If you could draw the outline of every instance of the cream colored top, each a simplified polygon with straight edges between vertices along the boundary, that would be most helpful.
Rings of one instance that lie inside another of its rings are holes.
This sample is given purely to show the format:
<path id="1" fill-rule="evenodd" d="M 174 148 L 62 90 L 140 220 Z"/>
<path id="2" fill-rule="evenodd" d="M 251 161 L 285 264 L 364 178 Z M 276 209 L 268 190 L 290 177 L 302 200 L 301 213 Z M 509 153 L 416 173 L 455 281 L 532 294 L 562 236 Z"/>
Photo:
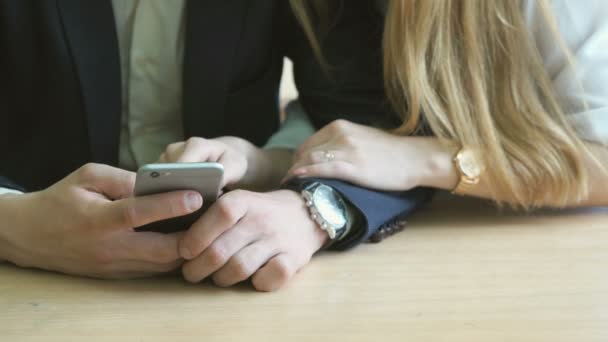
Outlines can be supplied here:
<path id="1" fill-rule="evenodd" d="M 599 144 L 608 145 L 608 1 L 602 0 L 552 0 L 552 4 L 561 35 L 572 53 L 575 61 L 574 65 L 569 64 L 558 43 L 553 36 L 540 12 L 536 0 L 525 1 L 524 11 L 526 19 L 563 106 L 568 114 L 571 123 L 582 139 Z"/>

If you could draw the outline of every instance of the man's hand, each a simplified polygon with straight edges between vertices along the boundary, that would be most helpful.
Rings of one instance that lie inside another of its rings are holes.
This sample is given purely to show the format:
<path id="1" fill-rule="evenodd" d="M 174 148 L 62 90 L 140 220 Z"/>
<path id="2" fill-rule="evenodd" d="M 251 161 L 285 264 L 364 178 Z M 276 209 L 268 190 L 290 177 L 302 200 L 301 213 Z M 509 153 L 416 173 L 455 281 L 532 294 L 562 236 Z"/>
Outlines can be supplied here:
<path id="1" fill-rule="evenodd" d="M 313 254 L 319 250 L 328 239 L 327 233 L 318 228 L 309 215 L 303 199 L 296 192 L 285 190 L 268 193 L 256 193 L 239 190 L 223 195 L 186 233 L 180 243 L 180 255 L 187 260 L 183 267 L 183 275 L 188 281 L 196 283 L 210 276 L 216 285 L 226 287 L 245 280 L 252 276 L 252 281 L 255 288 L 261 291 L 272 291 L 281 287 L 301 268 L 309 262 Z"/>
<path id="2" fill-rule="evenodd" d="M 131 197 L 135 179 L 134 173 L 102 165 L 88 164 L 46 190 L 35 193 L 0 197 L 0 258 L 24 267 L 33 267 L 73 274 L 102 278 L 128 278 L 148 276 L 170 271 L 180 266 L 183 262 L 178 253 L 179 234 L 167 235 L 149 232 L 135 232 L 132 228 L 160 220 L 188 214 L 200 208 L 202 204 L 202 197 L 197 192 L 183 191 L 135 198 Z"/>

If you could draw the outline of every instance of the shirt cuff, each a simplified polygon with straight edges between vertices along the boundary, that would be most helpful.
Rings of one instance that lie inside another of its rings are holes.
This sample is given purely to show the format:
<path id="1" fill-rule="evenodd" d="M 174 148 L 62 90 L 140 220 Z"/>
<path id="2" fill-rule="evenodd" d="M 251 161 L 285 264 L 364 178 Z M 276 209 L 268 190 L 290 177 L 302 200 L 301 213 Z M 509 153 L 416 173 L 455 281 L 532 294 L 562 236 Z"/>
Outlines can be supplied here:
<path id="1" fill-rule="evenodd" d="M 23 194 L 23 192 L 17 190 L 6 188 L 4 188 L 0 187 L 0 196 L 8 194 Z"/>

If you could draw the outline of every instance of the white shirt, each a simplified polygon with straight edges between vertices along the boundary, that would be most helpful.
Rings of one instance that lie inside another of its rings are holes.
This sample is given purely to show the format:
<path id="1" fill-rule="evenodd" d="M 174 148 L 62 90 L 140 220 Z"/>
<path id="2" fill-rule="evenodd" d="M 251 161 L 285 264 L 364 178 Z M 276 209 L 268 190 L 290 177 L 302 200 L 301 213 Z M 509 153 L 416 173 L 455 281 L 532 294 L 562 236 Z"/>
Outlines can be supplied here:
<path id="1" fill-rule="evenodd" d="M 156 161 L 168 144 L 183 140 L 181 97 L 182 91 L 182 73 L 184 46 L 185 14 L 185 0 L 112 0 L 120 55 L 122 82 L 122 119 L 119 158 L 120 167 L 133 170 L 142 165 Z"/>
<path id="2" fill-rule="evenodd" d="M 569 116 L 569 120 L 580 137 L 584 140 L 608 146 L 608 0 L 555 0 L 551 1 L 560 34 L 574 57 L 575 65 L 569 64 L 558 43 L 549 29 L 535 1 L 531 0 L 525 3 L 524 11 L 527 23 L 532 33 L 562 105 Z"/>

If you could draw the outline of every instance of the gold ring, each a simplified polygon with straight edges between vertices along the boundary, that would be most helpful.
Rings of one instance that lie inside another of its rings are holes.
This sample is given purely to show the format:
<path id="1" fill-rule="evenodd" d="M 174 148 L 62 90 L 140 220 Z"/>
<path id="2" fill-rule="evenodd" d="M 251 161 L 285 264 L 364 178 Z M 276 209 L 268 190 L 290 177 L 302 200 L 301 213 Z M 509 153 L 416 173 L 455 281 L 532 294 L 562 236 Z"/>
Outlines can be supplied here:
<path id="1" fill-rule="evenodd" d="M 326 162 L 330 162 L 334 160 L 335 159 L 335 155 L 331 152 L 329 151 L 325 151 L 324 153 L 324 157 L 326 161 Z"/>

